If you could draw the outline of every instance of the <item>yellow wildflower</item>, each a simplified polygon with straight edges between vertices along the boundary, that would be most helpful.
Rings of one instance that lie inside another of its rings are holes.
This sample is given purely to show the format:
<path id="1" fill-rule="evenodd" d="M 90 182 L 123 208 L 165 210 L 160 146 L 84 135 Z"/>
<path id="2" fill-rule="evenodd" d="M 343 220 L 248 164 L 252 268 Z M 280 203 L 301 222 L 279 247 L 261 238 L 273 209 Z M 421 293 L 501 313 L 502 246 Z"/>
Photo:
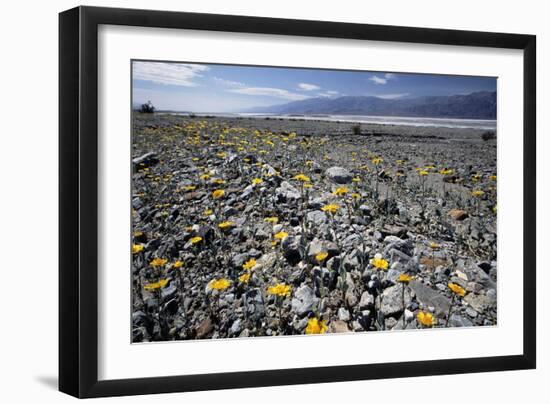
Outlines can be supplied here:
<path id="1" fill-rule="evenodd" d="M 379 157 L 375 157 L 377 158 L 373 158 L 371 161 L 374 165 L 378 165 L 383 162 L 383 159 Z"/>
<path id="2" fill-rule="evenodd" d="M 196 189 L 196 186 L 192 185 L 188 185 L 183 187 L 184 189 L 184 190 L 188 191 L 192 191 Z"/>
<path id="3" fill-rule="evenodd" d="M 436 321 L 432 313 L 420 311 L 417 315 L 417 319 L 423 326 L 430 327 L 434 326 L 436 323 Z"/>
<path id="4" fill-rule="evenodd" d="M 198 236 L 197 236 L 190 238 L 190 242 L 193 244 L 196 244 L 202 241 L 202 237 Z"/>
<path id="5" fill-rule="evenodd" d="M 181 268 L 183 266 L 183 262 L 179 260 L 175 261 L 177 262 L 174 262 L 172 266 L 175 268 Z"/>
<path id="6" fill-rule="evenodd" d="M 208 286 L 212 289 L 219 290 L 223 290 L 229 287 L 231 283 L 231 281 L 227 279 L 223 278 L 219 279 L 214 279 L 209 282 Z"/>
<path id="7" fill-rule="evenodd" d="M 309 335 L 312 334 L 322 334 L 326 332 L 328 328 L 325 320 L 318 321 L 320 320 L 314 316 L 313 318 L 309 319 L 307 325 L 305 332 L 305 333 Z"/>
<path id="8" fill-rule="evenodd" d="M 454 283 L 448 283 L 448 286 L 451 291 L 458 295 L 462 297 L 464 297 L 466 293 L 466 290 L 459 285 Z"/>
<path id="9" fill-rule="evenodd" d="M 253 258 L 247 261 L 242 265 L 243 269 L 248 270 L 252 269 L 257 263 L 255 259 Z"/>
<path id="10" fill-rule="evenodd" d="M 328 252 L 323 252 L 325 251 L 318 253 L 315 257 L 316 261 L 321 262 L 325 260 L 328 256 Z"/>
<path id="11" fill-rule="evenodd" d="M 484 195 L 484 191 L 480 190 L 476 190 L 472 191 L 471 195 L 475 197 L 480 197 Z"/>
<path id="12" fill-rule="evenodd" d="M 383 270 L 387 270 L 389 267 L 389 262 L 383 259 L 381 254 L 375 254 L 374 258 L 370 260 L 370 264 L 376 269 Z"/>
<path id="13" fill-rule="evenodd" d="M 202 180 L 206 180 L 210 179 L 210 175 L 208 174 L 202 174 L 199 178 Z"/>
<path id="14" fill-rule="evenodd" d="M 151 283 L 144 285 L 144 289 L 147 290 L 151 291 L 152 290 L 157 290 L 161 288 L 164 288 L 168 282 L 168 279 L 162 279 L 157 282 Z"/>
<path id="15" fill-rule="evenodd" d="M 303 182 L 310 182 L 310 178 L 307 176 L 303 174 L 299 174 L 293 177 L 296 180 Z"/>
<path id="16" fill-rule="evenodd" d="M 167 259 L 155 258 L 150 263 L 151 266 L 156 267 L 160 266 L 164 266 L 168 261 Z"/>
<path id="17" fill-rule="evenodd" d="M 430 173 L 427 172 L 429 171 L 422 170 L 418 171 L 418 174 L 421 176 L 426 176 Z"/>
<path id="18" fill-rule="evenodd" d="M 207 209 L 202 213 L 206 216 L 212 215 L 213 213 L 212 209 Z"/>
<path id="19" fill-rule="evenodd" d="M 224 196 L 225 195 L 225 191 L 221 189 L 218 189 L 212 192 L 212 196 L 214 199 L 218 199 Z"/>
<path id="20" fill-rule="evenodd" d="M 410 275 L 404 274 L 400 274 L 398 278 L 397 277 L 397 282 L 404 283 L 409 283 L 414 277 Z"/>
<path id="21" fill-rule="evenodd" d="M 362 180 L 361 179 L 357 177 L 356 177 L 352 179 L 353 182 L 358 183 Z"/>
<path id="22" fill-rule="evenodd" d="M 339 208 L 339 205 L 333 204 L 329 204 L 322 207 L 321 210 L 325 212 L 336 213 L 336 212 Z"/>
<path id="23" fill-rule="evenodd" d="M 234 224 L 234 222 L 230 221 L 225 221 L 219 224 L 218 223 L 218 227 L 223 230 L 233 226 Z"/>
<path id="24" fill-rule="evenodd" d="M 276 217 L 267 217 L 269 218 L 265 218 L 264 221 L 272 224 L 277 224 L 278 222 L 278 218 Z"/>
<path id="25" fill-rule="evenodd" d="M 254 185 L 258 185 L 264 182 L 263 181 L 261 178 L 255 178 L 252 180 L 252 184 Z"/>
<path id="26" fill-rule="evenodd" d="M 429 245 L 430 248 L 434 250 L 441 248 L 439 244 L 434 242 L 430 242 Z"/>
<path id="27" fill-rule="evenodd" d="M 246 272 L 238 278 L 240 282 L 244 283 L 248 283 L 248 280 L 249 282 L 251 276 L 250 272 Z"/>
<path id="28" fill-rule="evenodd" d="M 274 235 L 274 238 L 278 240 L 282 240 L 286 238 L 288 235 L 288 233 L 284 231 L 280 231 Z"/>
<path id="29" fill-rule="evenodd" d="M 136 254 L 140 252 L 144 249 L 144 246 L 141 244 L 133 244 L 132 247 L 132 253 L 135 254 Z"/>
<path id="30" fill-rule="evenodd" d="M 268 294 L 273 295 L 284 297 L 290 296 L 291 290 L 291 286 L 283 283 L 280 283 L 273 286 L 268 287 L 267 292 Z"/>
<path id="31" fill-rule="evenodd" d="M 348 188 L 344 187 L 340 187 L 333 191 L 333 195 L 337 196 L 341 196 L 346 194 L 348 192 Z"/>

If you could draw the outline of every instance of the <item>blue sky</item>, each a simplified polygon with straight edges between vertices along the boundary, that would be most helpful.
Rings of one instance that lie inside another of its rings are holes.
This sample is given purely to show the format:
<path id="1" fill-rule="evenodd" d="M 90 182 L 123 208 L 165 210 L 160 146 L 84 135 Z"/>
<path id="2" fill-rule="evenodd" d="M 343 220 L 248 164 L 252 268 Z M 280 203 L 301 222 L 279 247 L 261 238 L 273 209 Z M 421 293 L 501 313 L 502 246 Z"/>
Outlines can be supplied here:
<path id="1" fill-rule="evenodd" d="M 133 61 L 133 104 L 138 104 L 151 100 L 157 109 L 198 112 L 240 112 L 254 107 L 280 104 L 315 97 L 372 96 L 388 99 L 395 99 L 428 95 L 444 95 L 467 94 L 478 91 L 496 91 L 496 78 L 460 76 L 379 72 L 306 69 L 182 63 L 172 63 L 141 61 Z"/>

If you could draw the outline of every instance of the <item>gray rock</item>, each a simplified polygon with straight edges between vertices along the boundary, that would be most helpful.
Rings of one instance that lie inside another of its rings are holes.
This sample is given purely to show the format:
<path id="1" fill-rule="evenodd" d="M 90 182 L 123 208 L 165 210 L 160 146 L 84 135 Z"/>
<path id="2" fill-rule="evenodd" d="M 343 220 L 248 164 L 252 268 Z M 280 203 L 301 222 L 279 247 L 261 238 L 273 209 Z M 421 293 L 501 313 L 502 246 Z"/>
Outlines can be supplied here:
<path id="1" fill-rule="evenodd" d="M 327 252 L 329 255 L 329 257 L 336 255 L 339 253 L 337 245 L 334 243 L 326 240 L 322 240 L 318 238 L 314 238 L 308 246 L 307 251 L 307 255 L 310 261 L 316 263 L 315 256 L 321 252 Z"/>
<path id="2" fill-rule="evenodd" d="M 132 313 L 132 319 L 133 325 L 137 325 L 137 326 L 141 325 L 145 325 L 149 323 L 149 320 L 146 314 L 142 311 L 137 311 Z"/>
<path id="3" fill-rule="evenodd" d="M 355 269 L 359 269 L 361 265 L 362 258 L 362 254 L 359 250 L 355 249 L 353 249 L 353 250 L 345 255 L 342 262 L 345 268 L 349 271 Z"/>
<path id="4" fill-rule="evenodd" d="M 257 261 L 257 265 L 256 268 L 259 269 L 265 270 L 270 269 L 274 266 L 277 261 L 277 253 L 275 252 L 270 252 L 272 253 L 265 254 L 260 257 Z"/>
<path id="5" fill-rule="evenodd" d="M 161 294 L 160 292 L 161 297 L 161 301 L 167 301 L 171 299 L 176 296 L 177 292 L 177 288 L 172 284 L 168 285 L 170 286 L 161 289 Z"/>
<path id="6" fill-rule="evenodd" d="M 293 186 L 287 181 L 283 181 L 280 185 L 275 191 L 278 199 L 283 201 L 292 200 L 297 200 L 301 198 L 301 192 Z"/>
<path id="7" fill-rule="evenodd" d="M 470 305 L 473 309 L 479 313 L 482 313 L 488 310 L 493 304 L 493 300 L 489 297 L 485 295 L 482 295 L 471 293 L 464 296 L 464 301 Z"/>
<path id="8" fill-rule="evenodd" d="M 473 323 L 468 319 L 464 317 L 457 313 L 453 313 L 450 318 L 449 323 L 450 326 L 455 327 L 472 327 Z"/>
<path id="9" fill-rule="evenodd" d="M 255 238 L 259 240 L 265 240 L 270 238 L 270 235 L 263 229 L 258 229 L 255 234 Z"/>
<path id="10" fill-rule="evenodd" d="M 397 258 L 401 259 L 407 262 L 411 260 L 414 252 L 414 244 L 411 239 L 403 240 L 398 237 L 394 236 L 386 236 L 384 241 L 387 245 L 384 250 L 383 255 L 385 256 L 389 256 L 393 254 L 397 256 Z M 390 240 L 388 243 L 388 239 Z"/>
<path id="11" fill-rule="evenodd" d="M 403 270 L 398 268 L 400 267 L 396 265 L 394 269 L 394 266 L 394 265 L 398 263 L 393 264 L 391 269 L 387 271 L 385 280 L 386 279 L 394 283 L 395 283 L 397 279 L 399 276 L 403 271 Z"/>
<path id="12" fill-rule="evenodd" d="M 345 249 L 359 245 L 362 245 L 361 235 L 355 233 L 346 237 L 341 243 L 342 247 Z"/>
<path id="13" fill-rule="evenodd" d="M 397 319 L 396 319 L 392 317 L 389 317 L 385 319 L 385 328 L 388 330 L 390 330 L 394 328 L 398 323 Z"/>
<path id="14" fill-rule="evenodd" d="M 236 268 L 242 268 L 242 265 L 249 259 L 248 254 L 242 253 L 244 254 L 238 254 L 233 257 L 231 261 L 233 266 Z"/>
<path id="15" fill-rule="evenodd" d="M 496 302 L 497 296 L 497 294 L 496 289 L 488 289 L 486 292 L 486 296 L 492 300 L 492 301 Z"/>
<path id="16" fill-rule="evenodd" d="M 261 251 L 258 250 L 253 248 L 254 249 L 252 249 L 248 251 L 248 255 L 252 258 L 258 258 L 262 255 Z"/>
<path id="17" fill-rule="evenodd" d="M 231 335 L 235 335 L 239 334 L 242 330 L 242 326 L 241 319 L 238 319 L 234 321 L 230 328 L 229 333 Z"/>
<path id="18" fill-rule="evenodd" d="M 133 168 L 134 172 L 136 172 L 141 169 L 153 166 L 154 165 L 158 164 L 159 160 L 155 152 L 149 152 L 132 160 Z"/>
<path id="19" fill-rule="evenodd" d="M 357 304 L 358 300 L 356 296 L 353 292 L 354 291 L 346 291 L 345 296 L 346 304 L 347 302 L 348 306 L 353 307 Z"/>
<path id="20" fill-rule="evenodd" d="M 269 176 L 275 176 L 277 175 L 277 171 L 271 166 L 268 164 L 264 164 L 263 167 L 266 171 Z"/>
<path id="21" fill-rule="evenodd" d="M 133 209 L 138 210 L 143 206 L 143 204 L 140 197 L 134 197 L 132 200 L 132 205 Z"/>
<path id="22" fill-rule="evenodd" d="M 450 299 L 431 288 L 418 281 L 411 281 L 408 286 L 415 292 L 417 301 L 428 307 L 434 307 L 435 313 L 438 317 L 443 317 L 447 315 L 450 305 Z"/>
<path id="23" fill-rule="evenodd" d="M 292 300 L 291 305 L 292 309 L 300 318 L 304 316 L 313 310 L 315 304 L 319 299 L 315 297 L 313 291 L 308 285 L 304 285 L 297 289 Z"/>
<path id="24" fill-rule="evenodd" d="M 245 199 L 249 197 L 254 191 L 254 186 L 252 185 L 248 185 L 243 191 L 241 195 L 240 196 L 241 199 Z"/>
<path id="25" fill-rule="evenodd" d="M 343 307 L 340 307 L 338 311 L 338 317 L 341 321 L 345 321 L 346 322 L 350 320 L 350 314 L 348 310 Z"/>
<path id="26" fill-rule="evenodd" d="M 313 225 L 318 226 L 326 222 L 327 221 L 327 217 L 325 213 L 324 212 L 319 210 L 315 210 L 307 213 L 306 220 L 309 223 Z"/>
<path id="27" fill-rule="evenodd" d="M 478 315 L 476 311 L 470 307 L 466 308 L 466 314 L 471 317 L 474 318 L 478 316 L 476 315 Z"/>
<path id="28" fill-rule="evenodd" d="M 383 315 L 387 316 L 393 315 L 403 311 L 402 290 L 403 286 L 400 284 L 398 284 L 385 289 L 382 295 L 380 310 Z M 405 308 L 411 302 L 412 298 L 409 288 L 405 288 Z"/>
<path id="29" fill-rule="evenodd" d="M 361 298 L 359 304 L 359 308 L 362 309 L 369 308 L 373 306 L 375 300 L 373 295 L 372 295 L 367 291 L 366 291 L 362 293 Z"/>
<path id="30" fill-rule="evenodd" d="M 345 184 L 350 183 L 353 177 L 351 173 L 346 169 L 341 167 L 330 167 L 330 168 L 326 170 L 326 174 L 329 179 L 335 183 L 340 184 Z"/>
<path id="31" fill-rule="evenodd" d="M 309 319 L 306 317 L 305 317 L 297 322 L 295 322 L 294 327 L 296 331 L 300 332 L 306 328 Z"/>

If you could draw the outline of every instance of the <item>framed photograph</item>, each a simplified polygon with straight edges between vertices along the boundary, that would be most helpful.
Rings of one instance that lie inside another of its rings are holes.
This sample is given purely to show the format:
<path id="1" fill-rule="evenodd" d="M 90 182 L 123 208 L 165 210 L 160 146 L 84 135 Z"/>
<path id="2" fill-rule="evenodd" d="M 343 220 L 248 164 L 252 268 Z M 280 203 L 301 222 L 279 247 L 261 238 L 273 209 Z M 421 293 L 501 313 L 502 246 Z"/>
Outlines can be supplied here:
<path id="1" fill-rule="evenodd" d="M 535 315 L 535 119 L 535 36 L 525 35 L 157 11 L 80 7 L 60 13 L 60 334 L 59 390 L 79 398 L 479 372 L 535 368 Z"/>

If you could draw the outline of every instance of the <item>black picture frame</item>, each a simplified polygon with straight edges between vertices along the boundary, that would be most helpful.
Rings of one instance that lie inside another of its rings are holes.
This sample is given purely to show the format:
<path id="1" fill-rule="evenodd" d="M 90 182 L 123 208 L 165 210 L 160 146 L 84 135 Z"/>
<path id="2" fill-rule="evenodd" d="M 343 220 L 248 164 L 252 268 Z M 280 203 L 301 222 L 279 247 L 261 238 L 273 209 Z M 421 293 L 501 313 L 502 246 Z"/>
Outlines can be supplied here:
<path id="1" fill-rule="evenodd" d="M 535 368 L 536 364 L 536 152 L 536 36 L 527 35 L 313 21 L 175 12 L 87 7 L 79 7 L 60 13 L 59 18 L 59 235 L 59 391 L 81 398 L 283 385 L 495 371 Z M 523 351 L 521 355 L 342 366 L 191 375 L 98 381 L 98 200 L 98 28 L 100 24 L 283 35 L 464 46 L 519 49 L 523 51 L 524 66 L 523 113 L 524 170 L 523 209 Z"/>

